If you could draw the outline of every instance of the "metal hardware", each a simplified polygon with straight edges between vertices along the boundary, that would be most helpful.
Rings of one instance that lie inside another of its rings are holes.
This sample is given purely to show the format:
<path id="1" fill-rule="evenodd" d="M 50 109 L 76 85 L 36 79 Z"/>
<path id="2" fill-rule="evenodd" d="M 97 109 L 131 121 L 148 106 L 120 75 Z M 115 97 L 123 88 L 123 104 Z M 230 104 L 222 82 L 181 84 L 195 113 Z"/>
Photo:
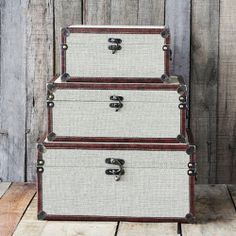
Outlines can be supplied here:
<path id="1" fill-rule="evenodd" d="M 62 32 L 64 35 L 64 36 L 68 37 L 70 34 L 70 32 L 68 28 L 64 28 L 63 27 Z"/>
<path id="2" fill-rule="evenodd" d="M 164 50 L 162 51 L 166 51 L 170 50 L 170 45 L 166 44 L 164 45 L 163 45 L 162 49 Z"/>
<path id="3" fill-rule="evenodd" d="M 117 164 L 115 162 L 117 161 L 122 165 L 126 164 L 124 163 L 126 162 L 122 159 L 107 158 L 106 158 L 105 161 L 105 163 L 110 164 Z"/>
<path id="4" fill-rule="evenodd" d="M 122 40 L 118 38 L 109 38 L 108 41 L 109 43 L 113 43 L 113 44 L 108 46 L 108 49 L 111 50 L 112 50 L 112 54 L 113 54 L 117 53 L 115 52 L 122 49 L 123 48 L 119 45 L 122 43 Z"/>
<path id="5" fill-rule="evenodd" d="M 110 100 L 114 101 L 118 101 L 118 103 L 110 103 L 109 107 L 110 106 L 112 108 L 116 108 L 116 110 L 114 111 L 118 112 L 123 106 L 122 101 L 125 99 L 121 96 L 112 95 L 111 97 L 110 95 Z"/>
<path id="6" fill-rule="evenodd" d="M 185 95 L 187 91 L 187 86 L 185 85 L 180 85 L 182 86 L 178 87 L 177 92 L 181 95 Z"/>
<path id="7" fill-rule="evenodd" d="M 188 165 L 189 170 L 187 172 L 189 176 L 196 176 L 197 174 L 197 163 L 193 162 L 189 162 Z"/>
<path id="8" fill-rule="evenodd" d="M 180 96 L 179 99 L 180 102 L 182 103 L 186 103 L 186 96 Z"/>
<path id="9" fill-rule="evenodd" d="M 41 143 L 40 142 L 37 146 L 38 151 L 41 153 L 45 153 L 47 150 L 43 144 Z"/>
<path id="10" fill-rule="evenodd" d="M 37 216 L 38 220 L 44 220 L 45 219 L 47 215 L 46 212 L 42 211 L 40 212 L 39 212 Z"/>
<path id="11" fill-rule="evenodd" d="M 186 151 L 187 154 L 190 155 L 191 155 L 196 152 L 196 146 L 194 145 L 189 145 L 189 146 Z"/>
<path id="12" fill-rule="evenodd" d="M 43 166 L 45 163 L 46 162 L 42 159 L 38 159 L 37 162 L 37 166 L 40 167 L 38 166 Z"/>
<path id="13" fill-rule="evenodd" d="M 194 169 L 189 169 L 187 173 L 188 173 L 189 176 L 196 176 L 197 173 L 196 172 Z"/>
<path id="14" fill-rule="evenodd" d="M 44 168 L 40 166 L 38 167 L 37 168 L 37 173 L 43 173 L 44 172 Z"/>
<path id="15" fill-rule="evenodd" d="M 56 86 L 54 83 L 49 83 L 47 86 L 48 90 L 52 92 L 55 90 Z"/>
<path id="16" fill-rule="evenodd" d="M 122 42 L 123 41 L 119 38 L 110 38 L 109 37 L 108 42 L 117 44 L 121 44 Z"/>
<path id="17" fill-rule="evenodd" d="M 185 217 L 186 220 L 190 223 L 194 223 L 195 219 L 192 214 L 193 213 L 187 213 Z"/>
<path id="18" fill-rule="evenodd" d="M 192 169 L 196 169 L 197 165 L 197 163 L 195 162 L 189 162 L 188 164 L 188 168 Z"/>
<path id="19" fill-rule="evenodd" d="M 110 105 L 108 105 L 112 108 L 117 108 L 116 111 L 117 111 L 123 107 L 123 104 L 121 103 L 110 103 Z"/>
<path id="20" fill-rule="evenodd" d="M 115 54 L 116 52 L 117 51 L 122 49 L 123 48 L 119 45 L 109 45 L 108 48 L 110 50 L 112 50 L 112 54 Z"/>
<path id="21" fill-rule="evenodd" d="M 186 140 L 184 135 L 180 134 L 177 136 L 177 140 L 181 143 L 186 143 Z"/>
<path id="22" fill-rule="evenodd" d="M 182 86 L 179 87 L 183 86 L 186 86 L 185 83 L 184 78 L 182 76 L 178 75 L 171 75 L 169 76 L 165 74 L 164 73 L 161 77 L 161 79 L 163 82 L 170 83 L 178 83 Z M 185 88 L 180 88 L 180 91 L 182 91 L 182 89 L 186 92 L 185 90 L 187 90 L 187 87 Z"/>
<path id="23" fill-rule="evenodd" d="M 162 49 L 164 52 L 168 52 L 169 54 L 169 60 L 172 60 L 172 49 L 171 51 L 170 45 L 166 44 L 164 45 L 163 45 Z"/>
<path id="24" fill-rule="evenodd" d="M 54 94 L 49 92 L 47 96 L 47 100 L 51 101 L 54 100 Z"/>
<path id="25" fill-rule="evenodd" d="M 164 74 L 161 76 L 161 80 L 165 83 L 170 83 L 170 79 L 168 75 Z"/>
<path id="26" fill-rule="evenodd" d="M 179 109 L 181 110 L 186 108 L 186 103 L 180 103 L 178 106 Z"/>
<path id="27" fill-rule="evenodd" d="M 124 160 L 120 159 L 110 158 L 106 158 L 105 161 L 105 163 L 109 164 L 118 165 L 119 169 L 108 169 L 104 172 L 108 175 L 115 175 L 115 181 L 119 181 L 121 177 L 121 175 L 124 175 L 125 171 L 124 172 L 123 166 L 125 162 Z"/>
<path id="28" fill-rule="evenodd" d="M 120 174 L 120 169 L 108 169 L 104 172 L 108 175 L 120 175 L 118 174 L 124 175 L 124 171 L 123 169 L 121 173 Z"/>
<path id="29" fill-rule="evenodd" d="M 43 173 L 44 171 L 43 164 L 44 166 L 45 161 L 42 159 L 38 159 L 37 162 L 37 167 L 36 165 L 37 169 L 37 173 Z"/>
<path id="30" fill-rule="evenodd" d="M 112 95 L 111 97 L 110 95 L 110 100 L 115 101 L 122 101 L 125 99 L 121 96 Z"/>
<path id="31" fill-rule="evenodd" d="M 51 132 L 47 137 L 48 141 L 52 141 L 56 139 L 56 134 L 53 132 Z"/>
<path id="32" fill-rule="evenodd" d="M 48 101 L 47 104 L 47 105 L 49 108 L 53 108 L 54 107 L 54 103 L 52 101 Z"/>
<path id="33" fill-rule="evenodd" d="M 70 75 L 67 73 L 63 73 L 65 74 L 62 74 L 60 78 L 61 78 L 61 81 L 66 82 L 70 79 Z"/>
<path id="34" fill-rule="evenodd" d="M 170 32 L 168 28 L 166 28 L 161 32 L 161 36 L 164 38 L 168 38 L 170 36 Z"/>
<path id="35" fill-rule="evenodd" d="M 61 49 L 66 50 L 68 49 L 68 45 L 66 44 L 61 44 Z"/>

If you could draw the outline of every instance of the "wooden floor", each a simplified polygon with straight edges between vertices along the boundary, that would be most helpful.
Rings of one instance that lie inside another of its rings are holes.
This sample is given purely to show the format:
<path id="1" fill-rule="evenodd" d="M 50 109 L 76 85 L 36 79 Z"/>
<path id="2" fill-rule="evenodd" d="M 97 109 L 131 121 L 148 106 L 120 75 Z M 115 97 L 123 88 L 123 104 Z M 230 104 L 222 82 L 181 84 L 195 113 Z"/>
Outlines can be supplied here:
<path id="1" fill-rule="evenodd" d="M 56 235 L 57 236 L 134 236 L 169 236 L 176 235 L 176 223 L 147 223 L 103 222 L 74 222 L 38 221 L 36 217 L 37 196 L 34 184 L 15 183 L 0 183 L 0 236 L 6 236 L 10 235 L 19 236 L 37 236 L 41 235 L 50 236 Z M 235 209 L 236 201 L 236 185 L 197 185 L 196 196 L 197 224 L 182 225 L 183 236 L 236 236 L 236 213 Z"/>

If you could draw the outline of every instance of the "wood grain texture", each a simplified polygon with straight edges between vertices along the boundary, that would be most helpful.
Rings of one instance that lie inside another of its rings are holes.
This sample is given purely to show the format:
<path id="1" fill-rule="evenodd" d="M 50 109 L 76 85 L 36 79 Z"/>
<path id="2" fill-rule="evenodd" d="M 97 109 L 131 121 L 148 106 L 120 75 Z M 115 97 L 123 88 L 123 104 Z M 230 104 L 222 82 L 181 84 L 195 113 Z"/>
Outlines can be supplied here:
<path id="1" fill-rule="evenodd" d="M 119 228 L 117 236 L 145 236 L 143 235 L 153 236 L 162 235 L 169 236 L 178 235 L 176 234 L 177 230 L 177 224 L 175 223 L 160 223 L 156 224 L 150 223 L 129 223 L 121 222 Z"/>
<path id="2" fill-rule="evenodd" d="M 236 166 L 236 151 L 235 147 L 236 143 L 236 108 L 235 104 L 236 100 L 235 85 L 236 61 L 235 59 L 236 53 L 234 43 L 236 40 L 236 31 L 234 30 L 236 21 L 235 14 L 236 14 L 235 5 L 235 1 L 231 0 L 227 0 L 225 1 L 221 1 L 220 8 L 220 22 L 219 37 L 220 43 L 219 54 L 220 58 L 219 65 L 218 98 L 218 117 L 217 150 L 217 164 L 216 169 L 217 177 L 216 182 L 232 183 L 236 183 L 236 174 L 235 170 Z"/>
<path id="3" fill-rule="evenodd" d="M 19 224 L 13 236 L 24 236 L 22 235 L 39 236 L 43 235 L 46 236 L 50 236 L 55 234 L 59 236 L 70 235 L 98 236 L 112 236 L 115 234 L 116 226 L 116 222 L 64 222 L 52 221 L 50 222 L 37 220 L 37 198 L 35 197 L 31 203 Z"/>
<path id="4" fill-rule="evenodd" d="M 110 25 L 111 23 L 111 0 L 83 0 L 83 24 L 100 25 Z"/>
<path id="5" fill-rule="evenodd" d="M 11 183 L 12 182 L 0 182 L 0 200 L 2 197 L 8 189 L 10 187 Z"/>
<path id="6" fill-rule="evenodd" d="M 21 220 L 18 225 L 13 235 L 16 236 L 22 236 L 27 235 L 34 236 L 38 236 L 42 235 L 42 232 L 47 223 L 47 221 L 39 221 L 37 218 L 37 197 L 35 196 L 30 204 Z"/>
<path id="7" fill-rule="evenodd" d="M 25 211 L 25 210 L 33 197 L 36 191 L 35 186 L 34 184 L 14 183 L 10 188 L 0 200 L 0 235 L 7 236 L 12 234 Z"/>
<path id="8" fill-rule="evenodd" d="M 54 41 L 54 46 L 55 54 L 54 56 L 55 74 L 60 74 L 60 53 L 61 47 L 60 49 L 61 39 L 61 28 L 71 25 L 80 24 L 82 24 L 82 8 L 81 10 L 82 4 L 82 0 L 54 0 L 54 32 L 55 36 Z"/>
<path id="9" fill-rule="evenodd" d="M 236 211 L 236 185 L 227 185 L 228 190 L 231 197 L 231 199 L 233 202 L 233 203 Z"/>
<path id="10" fill-rule="evenodd" d="M 190 122 L 192 131 L 196 141 L 199 171 L 199 183 L 215 183 L 216 179 L 216 126 L 217 95 L 218 75 L 217 71 L 218 59 L 218 45 L 219 43 L 218 38 L 219 16 L 219 1 L 212 0 L 208 1 L 200 0 L 192 0 L 192 40 L 191 79 L 191 93 Z"/>
<path id="11" fill-rule="evenodd" d="M 236 235 L 236 215 L 234 207 L 227 189 L 227 185 L 196 185 L 196 210 L 197 224 L 189 225 L 183 225 L 183 235 L 190 235 L 197 236 L 201 235 L 205 236 L 220 235 L 227 235 L 232 236 Z"/>
<path id="12" fill-rule="evenodd" d="M 0 178 L 4 181 L 24 181 L 25 163 L 25 127 L 26 105 L 27 100 L 26 97 L 26 63 L 25 59 L 26 53 L 26 39 L 25 35 L 26 25 L 26 19 L 24 12 L 27 7 L 26 1 L 18 1 L 10 0 L 8 1 L 1 1 L 1 57 L 0 62 L 1 66 L 0 77 L 0 124 L 1 130 L 5 131 L 0 133 L 0 151 L 1 155 L 0 174 Z"/>
<path id="13" fill-rule="evenodd" d="M 166 0 L 165 13 L 165 25 L 169 27 L 171 36 L 171 47 L 173 52 L 172 61 L 172 67 L 171 74 L 175 74 L 183 76 L 188 86 L 189 83 L 190 67 L 190 29 L 191 7 L 191 0 L 183 0 L 179 1 L 173 0 Z"/>
<path id="14" fill-rule="evenodd" d="M 26 23 L 25 21 L 26 31 L 24 34 L 26 38 L 23 50 L 25 50 L 26 70 L 25 94 L 26 98 L 26 109 L 25 122 L 26 130 L 25 147 L 26 151 L 25 156 L 27 177 L 25 175 L 25 181 L 35 181 L 36 141 L 45 133 L 47 121 L 46 105 L 46 83 L 51 77 L 53 73 L 53 4 L 52 0 L 44 0 L 40 1 L 34 0 L 27 0 L 27 7 L 24 13 L 26 17 Z M 18 126 L 22 126 L 18 120 Z M 18 159 L 16 155 L 14 159 Z"/>
<path id="15" fill-rule="evenodd" d="M 92 0 L 84 0 L 83 8 L 84 20 L 84 24 L 100 24 L 105 25 L 103 24 L 111 25 L 109 24 L 118 25 L 164 25 L 164 0 L 118 0 L 120 1 L 114 0 L 98 0 L 100 1 Z"/>
<path id="16" fill-rule="evenodd" d="M 229 195 L 226 185 L 196 185 L 196 210 L 197 224 L 183 224 L 182 227 L 183 231 L 183 235 L 204 236 L 221 235 L 225 235 L 234 236 L 236 233 L 236 215 L 235 210 Z M 151 236 L 158 235 L 176 235 L 177 224 L 155 224 L 125 223 L 122 222 L 120 225 L 117 236 L 140 236 L 147 235 Z"/>

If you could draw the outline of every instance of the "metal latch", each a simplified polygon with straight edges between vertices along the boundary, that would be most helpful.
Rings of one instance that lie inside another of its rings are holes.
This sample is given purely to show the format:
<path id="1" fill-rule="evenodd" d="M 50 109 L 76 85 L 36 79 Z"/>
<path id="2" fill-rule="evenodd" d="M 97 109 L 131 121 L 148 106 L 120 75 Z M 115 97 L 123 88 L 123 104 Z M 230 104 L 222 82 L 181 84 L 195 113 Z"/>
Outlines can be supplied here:
<path id="1" fill-rule="evenodd" d="M 110 95 L 110 100 L 112 101 L 116 101 L 119 103 L 110 103 L 110 107 L 112 108 L 116 108 L 115 112 L 116 110 L 116 112 L 120 110 L 123 106 L 122 100 L 123 102 L 124 98 L 121 96 L 112 95 L 111 97 Z"/>
<path id="2" fill-rule="evenodd" d="M 37 167 L 36 165 L 37 169 L 37 173 L 43 173 L 44 172 L 44 168 L 43 167 L 44 163 L 45 163 L 43 159 L 39 159 L 38 161 L 37 159 Z"/>
<path id="3" fill-rule="evenodd" d="M 118 165 L 119 168 L 117 169 L 108 169 L 104 172 L 108 175 L 115 175 L 115 181 L 119 181 L 121 177 L 121 175 L 124 175 L 125 173 L 124 169 L 123 168 L 124 163 L 125 165 L 125 161 L 123 159 L 107 158 L 105 159 L 105 163 L 109 164 Z"/>
<path id="4" fill-rule="evenodd" d="M 196 179 L 197 173 L 197 163 L 195 162 L 189 162 L 188 164 L 188 168 L 189 168 L 188 172 L 187 172 L 189 176 L 195 176 Z"/>
<path id="5" fill-rule="evenodd" d="M 109 45 L 108 48 L 110 50 L 112 50 L 112 54 L 113 54 L 117 53 L 115 52 L 122 49 L 123 48 L 119 45 L 122 43 L 122 40 L 118 38 L 109 38 L 108 41 L 110 43 L 112 43 L 112 45 Z"/>

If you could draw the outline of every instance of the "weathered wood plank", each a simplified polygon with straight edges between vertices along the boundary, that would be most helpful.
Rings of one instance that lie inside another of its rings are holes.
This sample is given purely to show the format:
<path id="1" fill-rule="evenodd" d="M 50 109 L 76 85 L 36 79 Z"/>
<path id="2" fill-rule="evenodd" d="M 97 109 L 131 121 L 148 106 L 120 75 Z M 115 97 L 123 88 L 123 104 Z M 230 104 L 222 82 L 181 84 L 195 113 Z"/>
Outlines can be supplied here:
<path id="1" fill-rule="evenodd" d="M 215 183 L 216 179 L 216 129 L 217 123 L 216 119 L 217 95 L 218 75 L 217 71 L 218 61 L 218 47 L 219 43 L 218 39 L 219 21 L 219 1 L 212 0 L 208 1 L 200 0 L 192 0 L 192 42 L 191 79 L 191 94 L 190 125 L 196 141 L 199 171 L 199 183 Z"/>
<path id="2" fill-rule="evenodd" d="M 227 189 L 227 185 L 196 185 L 196 197 L 195 201 L 196 207 L 196 212 L 197 222 L 200 223 L 204 223 L 216 221 L 225 221 L 235 219 L 236 215 L 235 212 L 234 207 Z"/>
<path id="3" fill-rule="evenodd" d="M 61 222 L 55 221 L 41 221 L 36 219 L 37 213 L 37 200 L 35 196 L 26 212 L 18 226 L 13 236 L 20 236 L 25 235 L 38 236 L 42 235 L 47 236 L 56 235 L 60 236 L 69 235 L 74 235 L 97 236 L 101 235 L 106 236 L 114 236 L 116 229 L 116 222 L 73 222 L 59 221 Z"/>
<path id="4" fill-rule="evenodd" d="M 165 4 L 165 0 L 139 0 L 138 13 L 138 17 L 137 24 L 140 25 L 164 25 L 164 16 Z"/>
<path id="5" fill-rule="evenodd" d="M 234 30 L 236 22 L 235 13 L 236 15 L 235 5 L 235 1 L 232 0 L 220 1 L 220 25 L 219 34 L 220 46 L 219 53 L 220 59 L 219 64 L 219 68 L 218 111 L 218 121 L 217 152 L 223 148 L 225 152 L 217 156 L 217 166 L 216 170 L 217 176 L 217 182 L 226 183 L 236 183 L 236 174 L 235 170 L 236 166 L 236 148 L 235 150 L 236 142 L 236 108 L 235 104 L 236 100 L 235 85 L 236 61 L 236 51 L 234 47 L 234 43 L 236 40 L 236 31 Z"/>
<path id="6" fill-rule="evenodd" d="M 35 181 L 36 144 L 37 140 L 45 133 L 47 121 L 46 104 L 46 82 L 52 77 L 53 71 L 53 0 L 44 0 L 40 1 L 34 0 L 27 0 L 27 8 L 24 12 L 26 19 L 25 25 L 26 29 L 25 35 L 26 35 L 24 50 L 25 50 L 26 69 L 26 82 L 25 86 L 26 98 L 26 113 L 25 117 L 26 131 L 27 138 L 25 139 L 26 147 L 27 167 L 26 165 L 27 176 L 26 181 Z M 15 155 L 15 159 L 19 158 Z M 18 121 L 18 125 L 21 126 L 21 125 Z"/>
<path id="7" fill-rule="evenodd" d="M 219 235 L 227 235 L 231 236 L 236 235 L 236 217 L 235 210 L 227 189 L 227 185 L 196 185 L 196 208 L 197 224 L 189 225 L 183 225 L 183 235 L 190 235 L 197 236 L 202 235 L 206 236 Z"/>
<path id="8" fill-rule="evenodd" d="M 13 235 L 16 236 L 22 236 L 27 235 L 34 236 L 38 236 L 42 235 L 42 231 L 45 226 L 47 223 L 47 221 L 41 221 L 37 219 L 37 198 L 36 195 L 30 204 L 21 220 L 18 225 Z"/>
<path id="9" fill-rule="evenodd" d="M 151 236 L 161 235 L 170 236 L 177 235 L 177 224 L 175 223 L 129 223 L 121 222 L 119 228 L 117 236 L 142 236 L 146 235 Z"/>
<path id="10" fill-rule="evenodd" d="M 183 235 L 194 235 L 198 236 L 202 235 L 206 236 L 219 235 L 235 235 L 236 231 L 236 216 L 233 204 L 232 204 L 226 185 L 196 185 L 196 210 L 197 224 L 182 225 L 183 231 Z M 175 235 L 177 229 L 176 224 L 160 224 L 126 223 L 122 222 L 119 227 L 118 236 L 138 236 L 147 235 L 151 236 L 158 235 Z"/>
<path id="11" fill-rule="evenodd" d="M 116 223 L 114 222 L 53 222 L 51 221 L 47 223 L 42 232 L 42 235 L 49 236 L 53 235 L 54 234 L 58 236 L 71 235 L 78 235 L 99 236 L 113 236 L 115 235 L 116 227 Z"/>
<path id="12" fill-rule="evenodd" d="M 228 186 L 228 190 L 231 197 L 231 199 L 233 202 L 235 209 L 236 211 L 236 185 L 228 185 L 227 188 Z"/>
<path id="13" fill-rule="evenodd" d="M 55 68 L 55 72 L 56 74 L 60 74 L 60 50 L 61 38 L 60 29 L 69 25 L 77 24 L 81 24 L 82 22 L 82 11 L 81 7 L 82 3 L 82 0 L 78 1 L 79 0 L 54 0 L 54 12 L 55 30 L 54 28 L 55 34 L 55 46 L 54 44 L 55 50 L 54 60 Z"/>
<path id="14" fill-rule="evenodd" d="M 12 235 L 17 225 L 25 211 L 25 210 L 35 194 L 36 190 L 34 184 L 14 183 L 10 188 L 4 195 L 0 200 L 0 235 Z"/>
<path id="15" fill-rule="evenodd" d="M 146 1 L 142 0 L 119 0 L 121 1 L 113 0 L 101 0 L 97 1 L 93 0 L 84 0 L 83 8 L 84 16 L 84 24 L 92 24 L 111 25 L 109 24 L 116 25 L 164 25 L 164 0 L 150 0 Z"/>
<path id="16" fill-rule="evenodd" d="M 111 4 L 111 0 L 83 0 L 83 24 L 100 25 L 110 25 L 111 23 L 111 8 L 110 10 Z"/>
<path id="17" fill-rule="evenodd" d="M 2 197 L 8 189 L 10 187 L 11 183 L 12 182 L 0 182 L 0 200 Z"/>
<path id="18" fill-rule="evenodd" d="M 165 25 L 169 27 L 171 35 L 171 46 L 173 53 L 172 66 L 171 73 L 173 74 L 182 75 L 185 79 L 188 85 L 189 84 L 190 66 L 190 28 L 191 6 L 191 0 L 183 0 L 179 1 L 173 0 L 166 0 L 165 13 Z"/>
<path id="19" fill-rule="evenodd" d="M 25 58 L 25 34 L 24 36 L 25 28 L 25 19 L 23 12 L 26 7 L 26 3 L 24 2 L 10 0 L 8 1 L 1 1 L 1 57 L 0 61 L 1 67 L 0 77 L 1 75 L 0 90 L 0 110 L 1 114 L 0 119 L 0 126 L 2 130 L 0 137 L 0 151 L 1 155 L 0 174 L 0 178 L 4 181 L 20 181 L 24 180 L 24 169 L 25 147 L 25 119 L 26 109 L 25 105 L 26 103 L 25 82 L 26 84 L 25 75 L 26 62 L 21 58 Z"/>

